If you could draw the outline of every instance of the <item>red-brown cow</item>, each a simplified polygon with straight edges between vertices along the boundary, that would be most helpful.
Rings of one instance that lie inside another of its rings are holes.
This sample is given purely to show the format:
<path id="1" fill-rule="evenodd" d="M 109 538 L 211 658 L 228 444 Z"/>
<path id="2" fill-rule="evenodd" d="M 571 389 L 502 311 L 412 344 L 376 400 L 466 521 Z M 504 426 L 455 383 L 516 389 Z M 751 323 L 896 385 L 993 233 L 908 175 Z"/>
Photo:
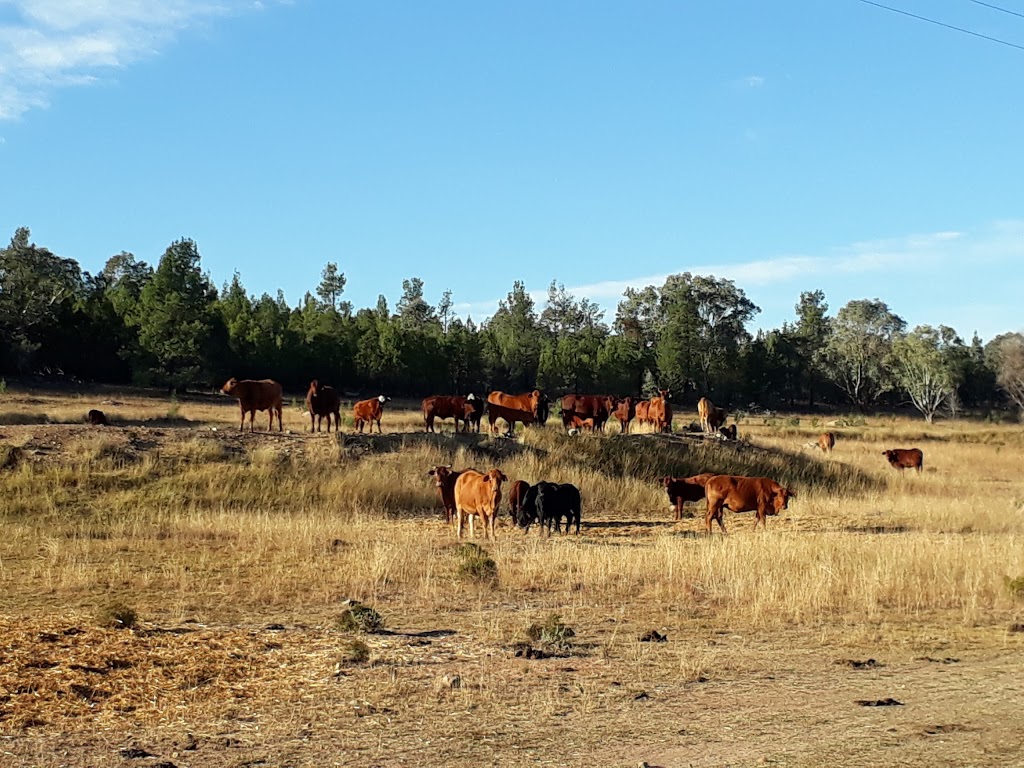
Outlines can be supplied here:
<path id="1" fill-rule="evenodd" d="M 463 422 L 464 431 L 468 431 L 468 420 L 466 415 L 467 403 L 476 400 L 475 395 L 471 394 L 467 397 L 459 396 L 443 396 L 437 395 L 426 398 L 422 401 L 422 410 L 425 422 L 425 431 L 434 432 L 434 419 L 440 419 L 453 418 L 455 423 L 455 431 L 458 432 L 460 421 Z"/>
<path id="2" fill-rule="evenodd" d="M 525 425 L 531 424 L 538 420 L 542 405 L 546 404 L 546 398 L 538 389 L 529 394 L 511 395 L 498 391 L 491 392 L 487 398 L 487 406 L 490 429 L 493 434 L 496 430 L 496 422 L 498 418 L 504 419 L 508 425 L 507 436 L 513 436 L 515 422 L 521 422 Z"/>
<path id="3" fill-rule="evenodd" d="M 577 415 L 573 415 L 569 430 L 594 432 L 596 428 L 596 423 L 594 417 L 582 418 Z"/>
<path id="4" fill-rule="evenodd" d="M 710 536 L 712 521 L 716 521 L 724 534 L 726 531 L 723 520 L 723 509 L 727 508 L 737 513 L 749 511 L 756 511 L 754 527 L 761 523 L 766 529 L 766 516 L 779 514 L 782 510 L 787 509 L 789 499 L 797 497 L 795 493 L 769 478 L 755 478 L 726 475 L 717 475 L 708 479 L 705 484 L 705 492 L 707 500 L 707 510 L 705 521 L 707 532 Z"/>
<path id="5" fill-rule="evenodd" d="M 340 415 L 341 399 L 339 394 L 332 386 L 320 384 L 318 380 L 312 380 L 307 394 L 306 403 L 311 421 L 311 432 L 320 431 L 324 417 L 327 417 L 327 432 L 330 433 L 332 418 L 334 419 L 335 431 L 340 431 Z"/>
<path id="6" fill-rule="evenodd" d="M 495 519 L 499 511 L 502 493 L 501 484 L 509 479 L 499 470 L 493 469 L 485 474 L 472 470 L 465 470 L 459 476 L 455 484 L 456 526 L 458 539 L 462 538 L 465 517 L 469 516 L 470 536 L 474 536 L 473 515 L 479 515 L 484 528 L 485 538 L 495 538 Z"/>
<path id="7" fill-rule="evenodd" d="M 381 420 L 383 413 L 383 404 L 392 398 L 380 395 L 376 398 L 356 402 L 353 407 L 354 425 L 361 434 L 365 425 L 369 425 L 369 430 L 372 435 L 372 427 L 374 422 L 377 424 L 378 432 L 382 434 L 381 425 Z"/>
<path id="8" fill-rule="evenodd" d="M 646 400 L 640 400 L 635 407 L 635 416 L 639 425 L 643 426 L 651 423 L 650 416 L 650 401 Z"/>
<path id="9" fill-rule="evenodd" d="M 427 475 L 435 478 L 435 483 L 445 514 L 446 522 L 450 524 L 456 516 L 455 491 L 455 484 L 462 471 L 453 471 L 450 465 L 439 465 L 428 471 Z"/>
<path id="10" fill-rule="evenodd" d="M 509 494 L 509 503 L 510 513 L 514 524 L 518 522 L 520 512 L 526 495 L 530 488 L 530 484 L 523 480 L 517 480 L 510 485 Z"/>
<path id="11" fill-rule="evenodd" d="M 727 417 L 727 412 L 725 409 L 716 407 L 707 397 L 702 397 L 698 402 L 698 414 L 702 429 L 706 433 L 715 433 L 724 424 Z"/>
<path id="12" fill-rule="evenodd" d="M 702 473 L 694 476 L 683 478 L 678 478 L 667 476 L 662 479 L 670 500 L 670 506 L 674 511 L 674 520 L 679 521 L 682 517 L 683 504 L 687 502 L 696 502 L 705 498 L 705 486 L 708 480 L 716 475 L 712 473 Z"/>
<path id="13" fill-rule="evenodd" d="M 240 432 L 244 429 L 244 425 L 246 413 L 250 413 L 250 431 L 254 432 L 254 421 L 256 411 L 268 410 L 270 417 L 269 431 L 272 430 L 274 415 L 275 411 L 278 419 L 279 431 L 283 431 L 282 420 L 282 388 L 280 384 L 270 379 L 260 380 L 238 380 L 231 377 L 222 388 L 220 392 L 238 399 L 241 412 Z"/>
<path id="14" fill-rule="evenodd" d="M 615 418 L 620 422 L 622 433 L 629 433 L 629 423 L 636 417 L 636 406 L 632 397 L 627 397 L 618 401 L 614 413 Z"/>
<path id="15" fill-rule="evenodd" d="M 671 395 L 670 390 L 660 390 L 659 395 L 651 398 L 650 403 L 648 417 L 649 421 L 655 428 L 659 432 L 671 431 L 671 427 L 673 415 L 669 399 Z"/>
<path id="16" fill-rule="evenodd" d="M 913 468 L 920 472 L 923 470 L 923 452 L 919 449 L 914 448 L 910 449 L 891 449 L 882 452 L 889 462 L 892 467 L 901 471 L 906 468 Z"/>
<path id="17" fill-rule="evenodd" d="M 606 395 L 577 395 L 573 394 L 564 396 L 561 401 L 563 425 L 567 428 L 572 426 L 574 418 L 578 418 L 582 420 L 593 419 L 594 429 L 603 430 L 605 424 L 615 410 L 616 398 Z"/>
<path id="18" fill-rule="evenodd" d="M 818 445 L 823 453 L 831 453 L 836 441 L 835 434 L 831 432 L 821 433 L 818 439 Z"/>

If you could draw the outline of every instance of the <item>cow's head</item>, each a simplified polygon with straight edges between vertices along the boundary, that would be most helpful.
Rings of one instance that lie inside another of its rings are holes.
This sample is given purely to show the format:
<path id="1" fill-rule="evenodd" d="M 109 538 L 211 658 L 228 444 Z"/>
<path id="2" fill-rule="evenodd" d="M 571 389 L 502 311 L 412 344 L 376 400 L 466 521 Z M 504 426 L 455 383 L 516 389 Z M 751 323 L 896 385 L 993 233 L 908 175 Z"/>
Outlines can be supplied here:
<path id="1" fill-rule="evenodd" d="M 484 482 L 487 484 L 492 505 L 491 510 L 492 514 L 496 514 L 500 507 L 500 503 L 502 494 L 501 487 L 502 483 L 508 481 L 508 477 L 498 469 L 491 469 L 484 477 Z"/>
<path id="2" fill-rule="evenodd" d="M 391 400 L 391 398 L 383 395 L 379 395 L 377 399 L 382 404 L 386 402 Z"/>
<path id="3" fill-rule="evenodd" d="M 321 390 L 321 386 L 318 380 L 315 379 L 310 382 L 308 393 L 310 395 L 315 395 L 319 394 Z"/>
<path id="4" fill-rule="evenodd" d="M 550 416 L 550 401 L 547 396 L 535 390 L 533 394 L 536 397 L 534 411 L 536 421 L 543 427 Z"/>
<path id="5" fill-rule="evenodd" d="M 796 498 L 796 493 L 782 486 L 777 486 L 772 494 L 773 512 L 768 514 L 778 514 L 783 510 L 787 509 L 789 499 Z"/>
<path id="6" fill-rule="evenodd" d="M 663 389 L 659 391 L 660 397 L 667 401 L 671 398 L 671 389 Z"/>
<path id="7" fill-rule="evenodd" d="M 224 384 L 220 391 L 222 393 L 226 395 L 233 395 L 238 383 L 236 378 L 232 377 Z"/>
<path id="8" fill-rule="evenodd" d="M 889 462 L 895 464 L 897 461 L 897 454 L 895 450 L 886 450 L 882 452 L 882 455 L 886 457 Z"/>
<path id="9" fill-rule="evenodd" d="M 471 402 L 475 400 L 476 399 L 474 394 L 470 393 L 466 398 L 466 400 Z"/>
<path id="10" fill-rule="evenodd" d="M 532 485 L 527 491 L 522 500 L 516 521 L 517 525 L 527 530 L 530 525 L 537 521 L 538 515 L 536 504 L 539 489 L 537 485 Z"/>
<path id="11" fill-rule="evenodd" d="M 457 476 L 457 473 L 452 472 L 452 465 L 439 465 L 428 471 L 427 475 L 435 478 L 436 487 L 443 488 L 447 485 L 452 483 Z"/>

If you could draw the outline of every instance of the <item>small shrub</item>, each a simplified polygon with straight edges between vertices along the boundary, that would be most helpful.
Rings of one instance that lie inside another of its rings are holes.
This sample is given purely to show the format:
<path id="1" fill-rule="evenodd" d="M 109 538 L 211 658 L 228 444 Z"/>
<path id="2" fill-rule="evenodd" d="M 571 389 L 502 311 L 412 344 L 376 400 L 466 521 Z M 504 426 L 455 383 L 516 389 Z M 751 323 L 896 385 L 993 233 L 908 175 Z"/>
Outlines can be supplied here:
<path id="1" fill-rule="evenodd" d="M 135 627 L 138 617 L 135 610 L 121 601 L 115 601 L 101 608 L 97 615 L 97 622 L 101 627 L 117 629 L 130 629 Z"/>
<path id="2" fill-rule="evenodd" d="M 22 449 L 16 446 L 6 445 L 0 445 L 0 470 L 16 468 L 24 457 L 24 453 Z"/>
<path id="3" fill-rule="evenodd" d="M 541 623 L 534 623 L 525 631 L 531 641 L 564 649 L 572 645 L 572 638 L 576 636 L 573 629 L 563 623 L 560 616 L 556 614 L 551 614 Z"/>
<path id="4" fill-rule="evenodd" d="M 498 578 L 498 570 L 496 562 L 491 558 L 488 551 L 473 543 L 466 543 L 461 545 L 456 550 L 456 554 L 462 559 L 456 570 L 457 577 L 483 585 L 494 585 Z"/>
<path id="5" fill-rule="evenodd" d="M 384 624 L 382 616 L 371 607 L 354 601 L 339 617 L 338 626 L 342 631 L 372 633 L 376 632 L 383 628 Z"/>
<path id="6" fill-rule="evenodd" d="M 357 639 L 352 639 L 343 644 L 337 663 L 337 667 L 343 667 L 361 664 L 367 662 L 370 656 L 370 647 L 364 642 Z"/>
<path id="7" fill-rule="evenodd" d="M 786 426 L 794 427 L 798 427 L 802 420 L 798 417 L 788 417 L 785 421 Z"/>
<path id="8" fill-rule="evenodd" d="M 1019 576 L 1012 579 L 1008 576 L 1004 576 L 1004 583 L 1011 597 L 1016 598 L 1024 598 L 1024 576 Z"/>
<path id="9" fill-rule="evenodd" d="M 0 378 L 0 395 L 6 394 L 7 390 L 7 384 L 6 379 Z"/>
<path id="10" fill-rule="evenodd" d="M 166 418 L 169 420 L 176 420 L 181 419 L 181 405 L 172 397 L 172 402 L 167 411 Z"/>

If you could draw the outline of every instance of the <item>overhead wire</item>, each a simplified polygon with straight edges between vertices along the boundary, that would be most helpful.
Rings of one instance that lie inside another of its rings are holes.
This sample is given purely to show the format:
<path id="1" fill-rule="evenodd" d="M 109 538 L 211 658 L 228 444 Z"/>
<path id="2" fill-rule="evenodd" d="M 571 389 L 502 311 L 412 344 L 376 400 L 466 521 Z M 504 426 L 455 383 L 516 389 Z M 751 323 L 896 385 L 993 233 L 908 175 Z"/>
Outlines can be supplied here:
<path id="1" fill-rule="evenodd" d="M 967 0 L 970 2 L 1017 17 L 1024 18 L 1024 13 L 1019 12 L 979 0 Z"/>
<path id="2" fill-rule="evenodd" d="M 946 23 L 876 2 L 873 0 L 857 0 L 860 2 L 870 5 L 895 13 L 903 15 L 949 29 L 1024 51 L 1024 45 L 1018 44 L 998 38 L 993 37 L 967 29 Z"/>

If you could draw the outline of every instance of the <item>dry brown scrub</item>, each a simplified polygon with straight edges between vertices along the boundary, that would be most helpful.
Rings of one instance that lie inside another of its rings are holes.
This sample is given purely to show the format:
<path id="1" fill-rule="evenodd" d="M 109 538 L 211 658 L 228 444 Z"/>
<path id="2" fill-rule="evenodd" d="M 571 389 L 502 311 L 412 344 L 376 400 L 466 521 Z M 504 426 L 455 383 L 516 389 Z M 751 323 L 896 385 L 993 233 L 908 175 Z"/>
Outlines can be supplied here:
<path id="1" fill-rule="evenodd" d="M 1022 642 L 1006 628 L 1022 619 L 1022 605 L 1003 580 L 1024 575 L 1024 484 L 1019 426 L 940 425 L 925 443 L 925 473 L 897 474 L 880 455 L 883 447 L 907 447 L 925 432 L 917 422 L 883 419 L 841 429 L 831 457 L 801 448 L 819 425 L 740 424 L 743 446 L 645 435 L 567 436 L 553 423 L 513 441 L 466 435 L 422 436 L 422 417 L 412 409 L 385 411 L 385 435 L 371 439 L 305 434 L 299 406 L 285 407 L 286 435 L 238 434 L 234 402 L 148 399 L 131 394 L 75 399 L 30 393 L 0 399 L 0 424 L 26 419 L 8 414 L 43 413 L 50 422 L 77 422 L 91 406 L 131 426 L 2 426 L 0 442 L 21 447 L 26 458 L 0 474 L 0 614 L 7 616 L 0 661 L 0 731 L 9 733 L 20 764 L 46 764 L 44 745 L 79 745 L 87 756 L 112 747 L 86 732 L 99 721 L 170 748 L 185 727 L 208 735 L 241 732 L 273 762 L 319 760 L 315 746 L 281 748 L 302 726 L 343 735 L 343 764 L 517 764 L 545 759 L 566 764 L 634 764 L 653 755 L 652 744 L 679 744 L 664 760 L 697 763 L 709 755 L 741 765 L 776 755 L 794 765 L 935 758 L 915 740 L 897 754 L 860 741 L 834 751 L 812 727 L 816 711 L 791 708 L 777 740 L 746 734 L 763 746 L 749 754 L 723 743 L 712 753 L 679 735 L 684 709 L 705 745 L 719 738 L 686 692 L 696 684 L 727 698 L 749 715 L 778 697 L 814 689 L 835 721 L 858 727 L 834 664 L 836 655 L 870 654 L 927 688 L 936 673 L 916 656 L 959 657 L 986 665 L 996 688 Z M 490 553 L 499 568 L 495 587 L 458 580 L 454 540 L 425 471 L 438 463 L 501 469 L 512 478 L 574 482 L 584 491 L 583 536 L 552 539 L 511 529 L 505 514 Z M 704 537 L 699 517 L 674 524 L 658 476 L 705 470 L 770 475 L 795 486 L 800 497 L 763 532 L 751 532 L 751 515 L 728 515 L 729 537 Z M 38 632 L 57 633 L 83 627 L 99 649 L 116 642 L 144 670 L 143 658 L 168 656 L 175 673 L 112 671 L 93 684 L 111 695 L 92 701 L 55 694 L 69 683 L 69 663 L 103 666 L 71 640 L 39 645 Z M 345 636 L 331 628 L 346 597 L 374 605 L 397 636 L 370 636 L 371 663 L 333 672 Z M 509 649 L 531 622 L 555 612 L 578 631 L 570 658 L 512 663 Z M 149 634 L 95 629 L 92 617 L 113 599 L 137 609 Z M 976 764 L 1002 764 L 999 748 L 985 758 L 966 737 L 956 754 Z M 782 687 L 763 702 L 743 682 L 769 674 Z M 576 719 L 572 735 L 550 740 L 535 728 Z M 949 695 L 949 718 L 972 694 L 968 676 Z M 446 671 L 462 675 L 463 687 L 438 693 L 435 683 Z M 184 692 L 166 698 L 167 709 L 146 704 L 163 684 Z M 663 630 L 671 641 L 654 646 L 636 639 L 651 627 Z M 230 751 L 209 749 L 194 759 L 231 765 Z M 201 623 L 200 633 L 151 634 L 189 621 Z M 28 674 L 24 661 L 41 655 L 57 666 Z M 264 636 L 270 621 L 288 626 L 284 641 Z M 1011 707 L 995 713 L 1009 730 L 1021 716 Z M 190 686 L 192 664 L 208 677 Z M 13 693 L 30 676 L 35 692 Z M 263 736 L 247 731 L 244 722 L 261 723 Z"/>

